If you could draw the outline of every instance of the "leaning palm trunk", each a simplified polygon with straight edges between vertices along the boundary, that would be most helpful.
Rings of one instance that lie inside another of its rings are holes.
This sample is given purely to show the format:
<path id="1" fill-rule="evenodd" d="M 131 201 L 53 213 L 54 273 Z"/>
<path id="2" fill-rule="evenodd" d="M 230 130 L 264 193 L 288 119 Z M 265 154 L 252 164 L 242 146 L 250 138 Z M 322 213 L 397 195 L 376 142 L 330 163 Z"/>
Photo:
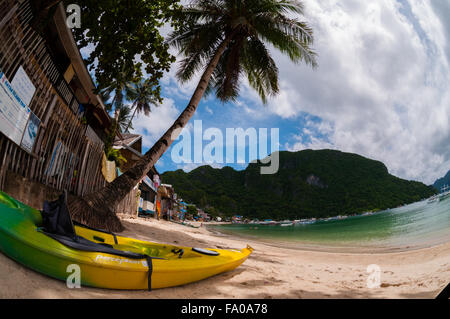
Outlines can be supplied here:
<path id="1" fill-rule="evenodd" d="M 206 89 L 220 58 L 233 37 L 234 33 L 230 33 L 222 42 L 218 47 L 213 57 L 204 72 L 188 105 L 173 124 L 155 144 L 144 155 L 134 166 L 105 187 L 94 193 L 88 195 L 82 199 L 69 201 L 69 209 L 74 219 L 93 227 L 98 227 L 106 229 L 110 231 L 122 231 L 124 228 L 115 213 L 115 208 L 124 198 L 150 170 L 173 142 L 173 134 L 181 131 L 193 116 Z"/>

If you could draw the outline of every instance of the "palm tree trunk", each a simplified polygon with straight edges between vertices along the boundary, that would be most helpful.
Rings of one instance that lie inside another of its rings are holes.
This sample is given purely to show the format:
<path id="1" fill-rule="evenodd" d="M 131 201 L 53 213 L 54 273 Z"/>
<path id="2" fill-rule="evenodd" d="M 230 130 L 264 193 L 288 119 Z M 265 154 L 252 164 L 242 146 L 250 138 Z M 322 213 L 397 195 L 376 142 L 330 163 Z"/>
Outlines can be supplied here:
<path id="1" fill-rule="evenodd" d="M 131 117 L 126 129 L 125 130 L 126 133 L 131 125 L 133 119 L 137 110 L 137 106 L 136 106 L 132 115 L 132 117 Z M 136 103 L 133 104 L 133 105 L 134 106 Z"/>
<path id="2" fill-rule="evenodd" d="M 114 110 L 114 119 L 116 122 L 117 123 L 118 121 L 120 110 L 118 106 L 117 108 L 117 104 Z M 115 97 L 114 98 L 115 100 Z"/>
<path id="3" fill-rule="evenodd" d="M 114 120 L 112 123 L 110 127 L 110 131 L 106 140 L 104 150 L 106 154 L 111 146 L 112 147 L 113 142 L 114 144 L 115 137 L 117 132 L 118 120 L 119 113 L 117 108 L 115 108 L 114 113 Z M 116 99 L 116 97 L 115 95 L 111 104 L 113 106 Z"/>
<path id="4" fill-rule="evenodd" d="M 107 229 L 111 231 L 122 231 L 123 227 L 114 212 L 116 207 L 120 202 L 138 183 L 150 170 L 173 142 L 172 136 L 175 131 L 179 133 L 193 116 L 206 89 L 213 72 L 218 64 L 220 58 L 228 45 L 234 36 L 234 32 L 228 35 L 219 46 L 204 72 L 187 106 L 177 119 L 158 141 L 153 145 L 135 165 L 102 189 L 86 196 L 83 200 L 69 202 L 69 209 L 74 219 L 87 224 L 93 227 L 98 227 Z"/>

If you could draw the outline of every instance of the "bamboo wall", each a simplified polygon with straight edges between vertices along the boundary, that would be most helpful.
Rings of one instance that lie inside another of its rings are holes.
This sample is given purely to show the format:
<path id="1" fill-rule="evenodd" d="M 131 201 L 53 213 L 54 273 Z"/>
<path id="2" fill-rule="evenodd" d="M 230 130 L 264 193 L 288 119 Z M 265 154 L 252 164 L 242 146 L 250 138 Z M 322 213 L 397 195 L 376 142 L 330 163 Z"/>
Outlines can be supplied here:
<path id="1" fill-rule="evenodd" d="M 89 126 L 81 122 L 81 115 L 78 111 L 79 103 L 63 76 L 56 67 L 46 46 L 45 40 L 30 27 L 29 23 L 32 18 L 32 12 L 28 1 L 0 0 L 0 69 L 10 82 L 20 66 L 25 70 L 36 89 L 34 96 L 29 105 L 30 109 L 41 121 L 37 136 L 31 154 L 7 138 L 4 134 L 0 132 L 0 189 L 8 191 L 5 187 L 7 183 L 6 178 L 12 173 L 20 176 L 30 183 L 38 183 L 58 191 L 66 190 L 74 195 L 82 196 L 93 192 L 106 185 L 101 169 L 103 149 L 103 142 Z M 136 208 L 128 208 L 123 204 L 121 213 L 136 214 Z M 31 194 L 11 194 L 18 199 L 27 202 L 25 197 Z M 123 202 L 131 202 L 130 198 L 126 198 Z M 136 197 L 131 193 L 128 197 Z"/>

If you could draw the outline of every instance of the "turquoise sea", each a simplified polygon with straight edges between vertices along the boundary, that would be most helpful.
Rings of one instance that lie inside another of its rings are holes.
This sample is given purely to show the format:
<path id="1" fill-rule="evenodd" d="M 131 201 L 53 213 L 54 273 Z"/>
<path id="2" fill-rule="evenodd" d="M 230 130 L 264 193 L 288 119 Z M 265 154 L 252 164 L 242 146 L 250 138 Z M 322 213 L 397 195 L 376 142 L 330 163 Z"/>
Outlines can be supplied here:
<path id="1" fill-rule="evenodd" d="M 428 247 L 444 243 L 450 241 L 450 198 L 437 202 L 429 203 L 425 201 L 418 202 L 405 206 L 378 212 L 372 215 L 362 216 L 355 216 L 340 220 L 318 221 L 312 224 L 297 224 L 285 227 L 278 225 L 232 224 L 209 226 L 211 230 L 230 235 L 250 238 L 269 243 L 274 245 L 294 248 L 333 251 L 363 252 L 370 251 L 398 251 Z"/>

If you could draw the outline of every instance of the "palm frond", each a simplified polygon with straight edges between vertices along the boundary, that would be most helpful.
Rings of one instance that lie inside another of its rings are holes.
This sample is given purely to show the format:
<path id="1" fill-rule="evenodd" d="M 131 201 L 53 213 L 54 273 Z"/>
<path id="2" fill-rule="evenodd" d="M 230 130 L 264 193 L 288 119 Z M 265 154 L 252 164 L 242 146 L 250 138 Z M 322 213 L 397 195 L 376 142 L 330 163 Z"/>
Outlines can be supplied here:
<path id="1" fill-rule="evenodd" d="M 256 18 L 253 25 L 259 37 L 263 40 L 271 44 L 283 53 L 287 54 L 291 60 L 296 63 L 302 61 L 314 67 L 317 67 L 316 54 L 310 47 L 313 42 L 312 30 L 304 23 L 300 22 L 295 22 L 290 19 L 284 18 L 275 19 L 264 16 Z"/>
<path id="2" fill-rule="evenodd" d="M 124 104 L 120 106 L 118 110 L 119 111 L 117 124 L 118 126 L 119 131 L 123 133 L 127 132 L 127 127 L 131 118 L 131 108 L 127 105 Z M 131 126 L 128 128 L 132 128 Z"/>
<path id="3" fill-rule="evenodd" d="M 239 94 L 239 83 L 241 71 L 241 64 L 240 60 L 241 56 L 241 51 L 244 41 L 244 36 L 237 38 L 224 53 L 220 60 L 218 65 L 216 68 L 217 72 L 214 73 L 215 79 L 215 83 L 216 97 L 223 102 L 236 99 Z"/>
<path id="4" fill-rule="evenodd" d="M 260 40 L 255 37 L 253 37 L 245 43 L 242 54 L 242 62 L 245 73 L 247 76 L 250 86 L 256 90 L 264 103 L 266 103 L 268 96 L 276 95 L 279 91 L 278 80 L 278 69 L 275 62 L 266 47 Z"/>
<path id="5" fill-rule="evenodd" d="M 215 92 L 217 98 L 224 102 L 235 99 L 239 93 L 239 84 L 243 73 L 247 76 L 249 83 L 259 94 L 263 102 L 267 103 L 267 98 L 279 92 L 278 79 L 278 69 L 265 45 L 270 44 L 290 58 L 295 63 L 303 62 L 313 67 L 317 67 L 316 54 L 312 48 L 314 39 L 312 30 L 307 23 L 300 21 L 296 18 L 304 13 L 304 7 L 302 3 L 296 0 L 193 0 L 180 11 L 185 20 L 185 24 L 169 36 L 168 43 L 177 49 L 183 57 L 177 72 L 177 77 L 181 82 L 185 82 L 193 78 L 196 73 L 206 69 L 220 44 L 228 37 L 233 37 L 223 52 L 216 67 L 211 76 L 204 93 L 208 94 Z"/>

